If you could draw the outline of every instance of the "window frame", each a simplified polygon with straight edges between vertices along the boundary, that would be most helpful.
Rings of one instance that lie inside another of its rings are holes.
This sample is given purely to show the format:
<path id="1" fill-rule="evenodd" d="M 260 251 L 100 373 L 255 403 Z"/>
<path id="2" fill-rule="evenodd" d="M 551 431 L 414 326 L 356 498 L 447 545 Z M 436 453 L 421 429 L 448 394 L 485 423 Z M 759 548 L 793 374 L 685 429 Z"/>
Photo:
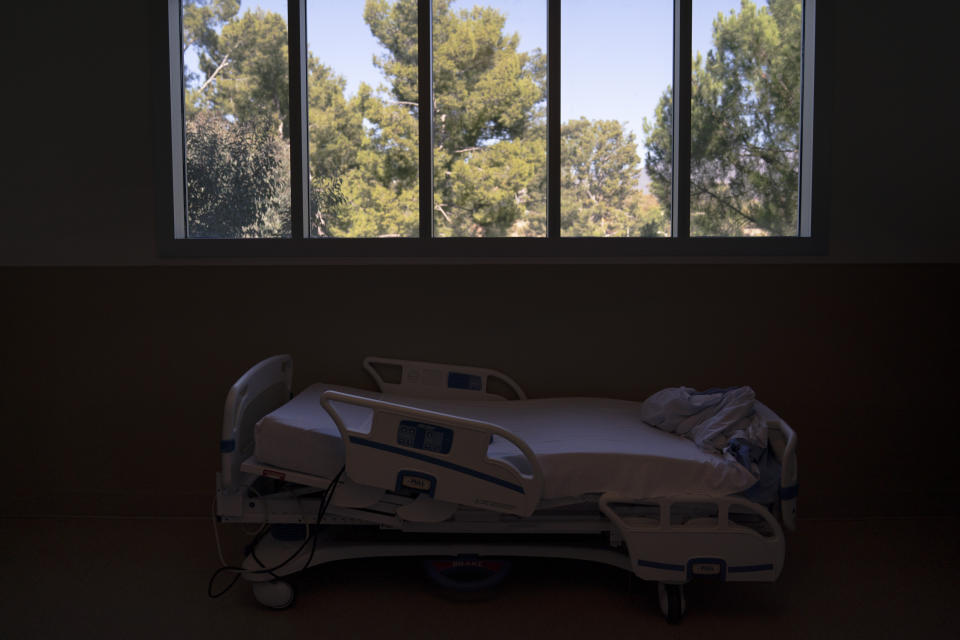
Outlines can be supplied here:
<path id="1" fill-rule="evenodd" d="M 823 255 L 827 252 L 826 213 L 829 174 L 828 147 L 829 64 L 815 65 L 815 59 L 830 60 L 826 45 L 832 34 L 827 11 L 816 12 L 816 0 L 803 0 L 801 144 L 798 235 L 789 237 L 722 237 L 690 236 L 690 157 L 692 0 L 674 0 L 673 99 L 681 108 L 675 110 L 672 233 L 670 237 L 562 237 L 560 231 L 560 55 L 549 55 L 560 48 L 560 0 L 544 0 L 547 4 L 547 237 L 433 237 L 433 116 L 419 118 L 420 215 L 419 238 L 317 238 L 306 235 L 308 151 L 303 134 L 307 129 L 306 70 L 306 0 L 288 0 L 288 45 L 290 69 L 290 92 L 291 150 L 291 194 L 291 216 L 292 236 L 287 238 L 186 238 L 181 6 L 180 0 L 156 4 L 156 45 L 155 73 L 156 170 L 157 178 L 156 243 L 160 258 L 301 258 L 420 261 L 435 260 L 633 261 L 653 257 L 782 257 Z M 420 73 L 419 94 L 432 97 L 432 1 L 418 0 L 418 41 L 431 44 L 418 50 Z"/>

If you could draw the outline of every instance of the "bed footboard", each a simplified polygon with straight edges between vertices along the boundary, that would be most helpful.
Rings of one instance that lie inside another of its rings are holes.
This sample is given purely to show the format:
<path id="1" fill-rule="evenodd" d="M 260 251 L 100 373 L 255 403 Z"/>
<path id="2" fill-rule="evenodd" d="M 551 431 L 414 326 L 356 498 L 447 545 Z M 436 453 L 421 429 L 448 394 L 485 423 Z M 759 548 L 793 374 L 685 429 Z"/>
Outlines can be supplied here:
<path id="1" fill-rule="evenodd" d="M 346 450 L 346 473 L 355 482 L 442 501 L 524 516 L 531 515 L 539 502 L 543 485 L 543 476 L 539 463 L 527 444 L 513 434 L 492 424 L 390 402 L 329 390 L 324 393 L 323 404 L 339 428 Z M 525 472 L 503 460 L 489 458 L 488 450 L 494 436 L 507 440 L 519 450 L 529 471 Z"/>
<path id="2" fill-rule="evenodd" d="M 765 420 L 768 428 L 768 437 L 775 456 L 781 464 L 781 475 L 779 491 L 779 514 L 785 529 L 792 532 L 796 531 L 797 523 L 798 475 L 797 448 L 797 435 L 789 425 L 770 409 L 758 401 L 755 406 L 759 415 Z"/>
<path id="3" fill-rule="evenodd" d="M 292 357 L 288 355 L 278 355 L 266 359 L 253 366 L 234 383 L 227 394 L 220 446 L 221 456 L 221 467 L 218 489 L 229 491 L 238 487 L 242 477 L 240 466 L 244 460 L 253 454 L 254 442 L 254 426 L 258 420 L 290 399 L 292 386 Z"/>
<path id="4" fill-rule="evenodd" d="M 775 581 L 781 572 L 785 554 L 785 545 L 782 530 L 777 521 L 766 509 L 742 498 L 687 495 L 644 500 L 608 492 L 599 498 L 598 507 L 616 527 L 626 546 L 634 573 L 642 579 L 671 583 L 683 583 L 697 576 L 712 576 L 727 581 Z"/>

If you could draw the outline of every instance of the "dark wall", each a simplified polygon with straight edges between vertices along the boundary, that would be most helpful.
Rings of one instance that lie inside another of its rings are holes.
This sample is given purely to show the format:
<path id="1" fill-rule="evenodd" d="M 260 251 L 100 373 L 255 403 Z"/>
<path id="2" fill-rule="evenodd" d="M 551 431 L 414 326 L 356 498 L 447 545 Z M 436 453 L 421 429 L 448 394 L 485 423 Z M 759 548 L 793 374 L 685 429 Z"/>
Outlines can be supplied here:
<path id="1" fill-rule="evenodd" d="M 954 164 L 940 159 L 955 141 L 956 126 L 931 61 L 944 54 L 946 40 L 896 2 L 821 4 L 821 10 L 833 11 L 835 35 L 817 64 L 829 64 L 833 73 L 831 127 L 828 255 L 787 261 L 680 261 L 625 265 L 324 266 L 170 262 L 157 258 L 154 243 L 154 166 L 148 2 L 63 3 L 15 9 L 10 54 L 31 63 L 10 65 L 16 99 L 7 115 L 12 167 L 5 177 L 0 277 L 3 380 L 0 390 L 3 442 L 0 457 L 13 499 L 5 501 L 1 513 L 208 514 L 224 395 L 231 382 L 258 359 L 276 353 L 293 353 L 297 388 L 319 379 L 369 387 L 359 363 L 368 354 L 496 367 L 517 379 L 530 396 L 595 395 L 640 399 L 662 386 L 749 384 L 801 434 L 802 512 L 807 515 L 956 513 L 960 489 L 950 461 L 959 441 L 949 398 L 956 383 L 957 241 L 960 225 L 946 198 Z"/>
<path id="2" fill-rule="evenodd" d="M 370 386 L 359 364 L 365 354 L 455 362 L 498 368 L 512 375 L 532 396 L 601 395 L 641 400 L 659 387 L 682 384 L 698 387 L 749 384 L 799 432 L 804 513 L 811 515 L 942 513 L 956 508 L 958 493 L 953 459 L 960 443 L 951 399 L 957 354 L 952 335 L 960 318 L 948 295 L 958 276 L 956 266 L 824 265 L 631 266 L 458 267 L 401 269 L 308 267 L 38 268 L 1 270 L 0 281 L 8 302 L 3 359 L 8 379 L 3 387 L 4 443 L 0 457 L 14 494 L 4 512 L 205 514 L 212 489 L 223 400 L 230 383 L 260 358 L 280 352 L 294 355 L 296 387 L 320 380 Z"/>

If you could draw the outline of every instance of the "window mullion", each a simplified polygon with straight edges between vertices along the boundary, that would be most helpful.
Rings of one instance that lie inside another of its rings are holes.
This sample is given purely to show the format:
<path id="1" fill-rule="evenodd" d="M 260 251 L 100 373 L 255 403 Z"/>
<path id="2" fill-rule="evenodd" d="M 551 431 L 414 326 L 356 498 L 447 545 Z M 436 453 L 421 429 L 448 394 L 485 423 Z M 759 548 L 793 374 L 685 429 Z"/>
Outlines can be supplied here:
<path id="1" fill-rule="evenodd" d="M 561 189 L 560 185 L 561 163 L 561 117 L 560 113 L 561 101 L 560 65 L 561 49 L 561 11 L 560 0 L 548 0 L 547 11 L 547 182 L 547 237 L 558 239 L 561 235 Z"/>
<path id="2" fill-rule="evenodd" d="M 419 238 L 429 240 L 433 235 L 433 111 L 432 54 L 433 50 L 432 35 L 432 0 L 418 0 L 418 102 L 419 150 Z"/>
<path id="3" fill-rule="evenodd" d="M 802 237 L 811 237 L 813 230 L 812 214 L 813 146 L 813 120 L 815 52 L 813 44 L 815 40 L 816 8 L 816 0 L 803 0 L 803 17 L 801 55 L 801 71 L 802 75 L 801 88 L 800 157 L 798 212 L 798 234 Z"/>
<path id="4" fill-rule="evenodd" d="M 291 235 L 294 240 L 301 240 L 306 236 L 309 229 L 309 223 L 306 219 L 309 211 L 309 168 L 308 164 L 307 117 L 306 11 L 306 0 L 288 0 L 288 50 L 289 72 L 289 99 L 291 190 Z"/>
<path id="5" fill-rule="evenodd" d="M 187 188 L 185 152 L 186 147 L 184 107 L 182 25 L 182 0 L 167 0 L 167 33 L 169 73 L 168 83 L 169 89 L 171 159 L 172 167 L 172 177 L 173 237 L 179 239 L 187 238 Z M 168 227 L 165 223 L 162 228 L 166 234 Z"/>
<path id="6" fill-rule="evenodd" d="M 672 235 L 678 238 L 690 238 L 690 161 L 691 139 L 691 91 L 692 45 L 692 0 L 674 0 L 674 49 L 673 62 L 674 66 L 673 81 L 673 134 L 672 195 L 671 199 Z"/>

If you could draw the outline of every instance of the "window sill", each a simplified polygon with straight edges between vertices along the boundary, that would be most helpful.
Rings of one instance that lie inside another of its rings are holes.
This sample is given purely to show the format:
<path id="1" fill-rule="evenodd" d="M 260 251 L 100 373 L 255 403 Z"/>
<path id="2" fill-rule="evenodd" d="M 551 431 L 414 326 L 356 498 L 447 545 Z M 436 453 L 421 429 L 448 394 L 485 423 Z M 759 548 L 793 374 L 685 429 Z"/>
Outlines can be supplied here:
<path id="1" fill-rule="evenodd" d="M 592 238 L 440 238 L 428 239 L 406 238 L 370 239 L 178 239 L 160 243 L 158 254 L 161 259 L 182 259 L 206 261 L 213 259 L 240 259 L 244 262 L 286 261 L 333 264 L 385 264 L 542 263 L 625 263 L 680 260 L 695 262 L 744 258 L 793 258 L 822 256 L 826 254 L 825 242 L 813 237 L 741 238 Z"/>

